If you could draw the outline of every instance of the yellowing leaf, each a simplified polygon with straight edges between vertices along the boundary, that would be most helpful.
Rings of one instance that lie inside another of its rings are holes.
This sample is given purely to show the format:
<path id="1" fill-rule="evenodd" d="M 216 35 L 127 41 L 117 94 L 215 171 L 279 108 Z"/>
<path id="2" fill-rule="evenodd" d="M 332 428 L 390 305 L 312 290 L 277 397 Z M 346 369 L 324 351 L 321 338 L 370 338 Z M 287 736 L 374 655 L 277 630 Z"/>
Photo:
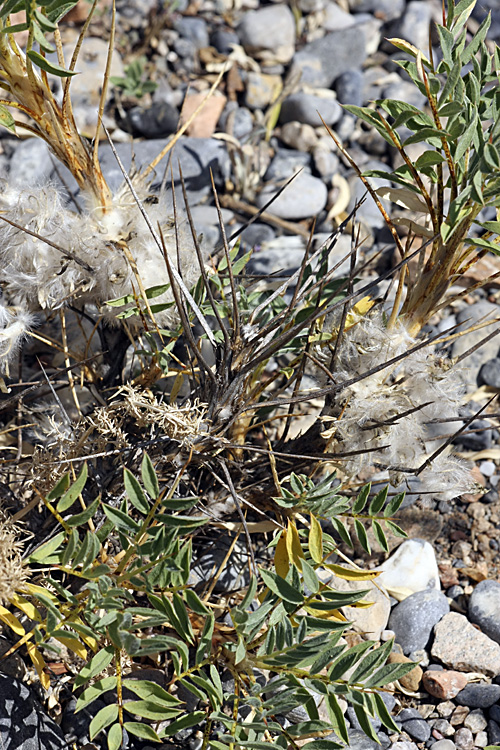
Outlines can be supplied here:
<path id="1" fill-rule="evenodd" d="M 351 604 L 349 606 L 353 608 L 368 608 L 373 606 L 374 602 L 370 602 L 365 600 L 358 600 L 358 601 Z"/>
<path id="2" fill-rule="evenodd" d="M 312 513 L 310 516 L 310 528 L 308 542 L 309 551 L 314 562 L 321 563 L 323 559 L 323 533 L 321 525 L 317 518 Z"/>
<path id="3" fill-rule="evenodd" d="M 83 644 L 75 638 L 58 636 L 57 635 L 56 640 L 79 656 L 82 659 L 86 660 L 88 655 L 87 650 Z"/>
<path id="4" fill-rule="evenodd" d="M 285 579 L 289 569 L 289 559 L 287 547 L 287 534 L 286 530 L 283 530 L 275 548 L 274 563 L 276 573 L 281 577 Z"/>
<path id="5" fill-rule="evenodd" d="M 338 577 L 345 580 L 356 581 L 372 580 L 379 576 L 381 571 L 372 570 L 374 571 L 352 569 L 334 564 L 325 564 L 325 567 Z"/>
<path id="6" fill-rule="evenodd" d="M 374 305 L 374 301 L 369 296 L 365 296 L 351 308 L 346 317 L 345 326 L 345 330 L 347 330 L 360 321 Z"/>
<path id="7" fill-rule="evenodd" d="M 339 610 L 335 609 L 325 611 L 323 610 L 318 610 L 311 606 L 303 606 L 303 609 L 309 614 L 315 617 L 323 619 L 334 620 L 342 622 L 347 622 L 347 619 Z"/>
<path id="8" fill-rule="evenodd" d="M 428 58 L 415 46 L 409 42 L 405 40 L 398 38 L 391 38 L 386 39 L 397 48 L 407 53 L 416 58 L 420 54 L 423 62 L 429 64 Z"/>
<path id="9" fill-rule="evenodd" d="M 378 197 L 382 199 L 386 199 L 404 208 L 422 213 L 428 213 L 428 207 L 425 201 L 416 193 L 404 187 L 393 188 L 385 187 L 381 187 L 375 191 Z"/>
<path id="10" fill-rule="evenodd" d="M 34 605 L 23 597 L 16 593 L 15 592 L 11 599 L 11 603 L 15 606 L 28 617 L 28 618 L 37 622 L 41 622 L 42 618 L 39 612 Z"/>
<path id="11" fill-rule="evenodd" d="M 25 583 L 24 588 L 31 594 L 36 597 L 39 593 L 51 600 L 53 603 L 58 604 L 58 600 L 56 596 L 51 592 L 45 588 L 31 583 Z"/>
<path id="12" fill-rule="evenodd" d="M 300 572 L 302 569 L 302 558 L 304 558 L 304 554 L 297 529 L 295 524 L 292 520 L 288 520 L 288 527 L 286 537 L 286 542 L 289 560 L 294 563 Z"/>
<path id="13" fill-rule="evenodd" d="M 40 652 L 32 641 L 26 643 L 27 652 L 32 661 L 43 688 L 47 691 L 50 686 L 50 678 L 45 670 L 46 664 Z"/>
<path id="14" fill-rule="evenodd" d="M 25 629 L 16 616 L 3 606 L 0 606 L 0 620 L 9 626 L 17 635 L 22 636 L 25 634 Z"/>

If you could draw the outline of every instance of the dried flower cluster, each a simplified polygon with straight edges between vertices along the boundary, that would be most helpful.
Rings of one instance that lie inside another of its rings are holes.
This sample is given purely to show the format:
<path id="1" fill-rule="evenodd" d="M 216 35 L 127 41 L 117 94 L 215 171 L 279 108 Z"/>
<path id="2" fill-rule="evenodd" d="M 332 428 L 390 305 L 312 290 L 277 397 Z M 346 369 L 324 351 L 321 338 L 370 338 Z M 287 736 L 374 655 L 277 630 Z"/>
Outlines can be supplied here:
<path id="1" fill-rule="evenodd" d="M 456 418 L 463 394 L 463 385 L 459 377 L 458 369 L 435 354 L 430 346 L 412 351 L 418 343 L 408 332 L 403 322 L 399 321 L 389 329 L 379 311 L 365 317 L 346 331 L 339 350 L 337 364 L 333 376 L 334 382 L 341 383 L 359 376 L 359 381 L 340 392 L 327 419 L 327 429 L 323 435 L 335 438 L 336 448 L 343 452 L 357 451 L 362 446 L 371 451 L 350 457 L 341 467 L 352 478 L 365 466 L 375 464 L 388 471 L 391 484 L 398 485 L 406 478 L 417 474 L 422 483 L 421 489 L 438 495 L 440 499 L 451 498 L 470 490 L 472 483 L 469 471 L 459 460 L 445 451 L 420 473 L 419 469 L 439 445 L 431 436 L 428 426 L 432 420 Z M 364 374 L 403 355 L 403 360 L 370 375 Z"/>
<path id="2" fill-rule="evenodd" d="M 22 544 L 19 540 L 19 530 L 8 520 L 0 519 L 0 604 L 4 605 L 9 603 L 16 591 L 22 591 L 24 584 L 27 579 L 27 568 L 23 565 L 22 556 Z"/>

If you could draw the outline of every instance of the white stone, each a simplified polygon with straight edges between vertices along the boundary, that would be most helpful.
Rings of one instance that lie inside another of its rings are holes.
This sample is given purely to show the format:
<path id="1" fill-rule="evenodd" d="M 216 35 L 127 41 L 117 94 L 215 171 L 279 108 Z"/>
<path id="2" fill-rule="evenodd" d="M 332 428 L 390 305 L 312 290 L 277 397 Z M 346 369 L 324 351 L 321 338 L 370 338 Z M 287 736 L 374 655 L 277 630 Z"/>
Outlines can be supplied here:
<path id="1" fill-rule="evenodd" d="M 383 571 L 376 582 L 381 585 L 395 598 L 401 601 L 414 593 L 428 589 L 435 589 L 440 590 L 440 581 L 436 558 L 432 545 L 422 539 L 414 539 L 403 542 L 393 555 L 377 569 Z"/>

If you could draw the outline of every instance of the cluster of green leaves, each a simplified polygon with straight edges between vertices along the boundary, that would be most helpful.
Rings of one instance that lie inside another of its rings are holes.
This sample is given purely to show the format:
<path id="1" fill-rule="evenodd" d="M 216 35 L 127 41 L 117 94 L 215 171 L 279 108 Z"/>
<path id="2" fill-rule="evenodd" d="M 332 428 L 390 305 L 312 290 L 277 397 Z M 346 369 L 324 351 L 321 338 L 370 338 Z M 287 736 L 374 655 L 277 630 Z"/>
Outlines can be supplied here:
<path id="1" fill-rule="evenodd" d="M 392 644 L 379 647 L 369 640 L 350 649 L 341 636 L 348 626 L 340 608 L 369 606 L 362 600 L 367 591 L 340 592 L 324 580 L 324 573 L 350 580 L 371 580 L 378 574 L 327 563 L 335 541 L 322 532 L 318 518 L 352 514 L 360 524 L 381 510 L 387 496 L 379 493 L 364 516 L 360 515 L 368 495 L 367 487 L 362 492 L 364 501 L 344 499 L 331 488 L 332 479 L 316 487 L 308 478 L 291 475 L 290 486 L 277 501 L 289 511 L 310 515 L 310 527 L 299 529 L 293 517 L 274 539 L 274 565 L 261 568 L 259 579 L 253 577 L 240 603 L 231 610 L 233 628 L 221 622 L 189 583 L 194 531 L 207 523 L 207 516 L 196 514 L 196 497 L 174 497 L 178 484 L 161 490 L 152 461 L 144 454 L 139 480 L 126 468 L 123 474 L 124 495 L 119 504 L 104 502 L 99 495 L 92 501 L 86 464 L 72 482 L 66 473 L 44 500 L 63 530 L 32 552 L 27 564 L 43 573 L 43 584 L 28 583 L 25 592 L 14 597 L 11 604 L 21 615 L 2 607 L 0 619 L 20 636 L 19 645 L 25 645 L 45 688 L 50 685 L 43 652 L 60 643 L 86 661 L 72 685 L 78 693 L 77 712 L 107 693 L 106 706 L 95 713 L 90 726 L 90 739 L 106 729 L 109 750 L 121 748 L 123 731 L 156 743 L 188 727 L 205 726 L 204 748 L 260 748 L 270 744 L 285 748 L 301 737 L 335 733 L 335 739 L 316 739 L 311 750 L 334 749 L 348 738 L 338 696 L 352 703 L 364 730 L 374 737 L 367 716 L 378 716 L 387 728 L 395 728 L 376 689 L 403 676 L 411 665 L 385 665 Z M 131 661 L 152 657 L 170 665 L 166 685 L 123 675 L 125 653 Z M 284 729 L 283 716 L 299 705 L 305 706 L 309 718 Z M 181 688 L 192 693 L 199 705 L 188 713 L 176 692 Z M 234 681 L 234 692 L 223 689 L 223 673 L 229 669 Z M 276 676 L 271 684 L 261 685 L 255 676 L 270 671 Z M 317 704 L 324 700 L 329 720 L 319 719 Z M 26 631 L 22 623 L 23 615 L 34 625 Z M 393 512 L 400 499 L 385 506 Z"/>
<path id="2" fill-rule="evenodd" d="M 500 186 L 500 90 L 498 86 L 500 70 L 500 51 L 497 46 L 491 54 L 485 41 L 492 19 L 487 16 L 472 39 L 466 44 L 467 32 L 466 23 L 476 3 L 463 0 L 456 5 L 450 3 L 445 25 L 437 25 L 442 58 L 437 65 L 410 44 L 398 39 L 392 39 L 393 44 L 415 59 L 397 61 L 428 101 L 429 113 L 405 102 L 389 99 L 375 101 L 375 108 L 346 106 L 347 110 L 374 127 L 391 146 L 396 146 L 402 154 L 409 144 L 424 143 L 429 148 L 413 163 L 407 156 L 403 165 L 390 173 L 390 179 L 401 187 L 385 194 L 401 206 L 423 212 L 431 221 L 424 236 L 440 235 L 443 241 L 449 241 L 456 232 L 462 240 L 479 211 L 486 205 L 500 206 L 499 190 Z M 497 244 L 480 239 L 468 238 L 466 243 L 497 251 Z M 499 233 L 500 222 L 487 222 L 477 224 L 490 232 Z M 425 185 L 427 179 L 436 187 L 438 201 L 431 201 Z M 371 172 L 364 174 L 387 178 L 387 173 Z M 418 195 L 423 200 L 411 202 L 411 194 Z"/>
<path id="3" fill-rule="evenodd" d="M 110 82 L 122 92 L 126 96 L 134 97 L 138 99 L 142 98 L 145 94 L 154 92 L 158 85 L 155 81 L 147 80 L 146 63 L 146 59 L 143 55 L 134 60 L 125 67 L 125 77 L 113 76 L 110 77 Z"/>
<path id="4" fill-rule="evenodd" d="M 318 519 L 328 520 L 339 538 L 353 549 L 352 533 L 356 537 L 362 547 L 368 554 L 371 550 L 365 523 L 370 522 L 374 537 L 382 549 L 389 550 L 384 527 L 397 536 L 406 538 L 406 533 L 394 522 L 393 517 L 399 510 L 404 499 L 404 493 L 398 493 L 388 499 L 388 490 L 387 486 L 374 495 L 371 491 L 371 483 L 365 484 L 353 500 L 339 493 L 339 488 L 334 476 L 328 476 L 316 485 L 308 476 L 291 473 L 288 482 L 289 488 L 284 484 L 280 487 L 281 497 L 274 498 L 277 504 L 295 513 L 308 513 L 311 519 L 311 530 L 318 529 Z M 320 538 L 330 554 L 336 547 L 336 541 L 323 533 Z M 323 551 L 317 551 L 314 557 L 318 560 L 323 559 Z M 309 546 L 311 550 L 311 540 Z"/>

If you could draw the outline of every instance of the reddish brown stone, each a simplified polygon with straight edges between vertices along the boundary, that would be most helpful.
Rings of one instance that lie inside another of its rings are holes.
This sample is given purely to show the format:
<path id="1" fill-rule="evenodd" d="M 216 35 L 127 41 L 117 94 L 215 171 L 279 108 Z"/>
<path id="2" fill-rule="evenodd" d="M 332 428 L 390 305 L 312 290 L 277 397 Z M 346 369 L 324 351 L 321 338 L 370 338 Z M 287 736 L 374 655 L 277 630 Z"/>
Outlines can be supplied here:
<path id="1" fill-rule="evenodd" d="M 423 674 L 423 685 L 426 691 L 431 695 L 441 700 L 449 700 L 453 698 L 466 686 L 468 681 L 466 675 L 462 673 L 450 670 L 445 670 L 441 671 L 428 671 Z"/>

